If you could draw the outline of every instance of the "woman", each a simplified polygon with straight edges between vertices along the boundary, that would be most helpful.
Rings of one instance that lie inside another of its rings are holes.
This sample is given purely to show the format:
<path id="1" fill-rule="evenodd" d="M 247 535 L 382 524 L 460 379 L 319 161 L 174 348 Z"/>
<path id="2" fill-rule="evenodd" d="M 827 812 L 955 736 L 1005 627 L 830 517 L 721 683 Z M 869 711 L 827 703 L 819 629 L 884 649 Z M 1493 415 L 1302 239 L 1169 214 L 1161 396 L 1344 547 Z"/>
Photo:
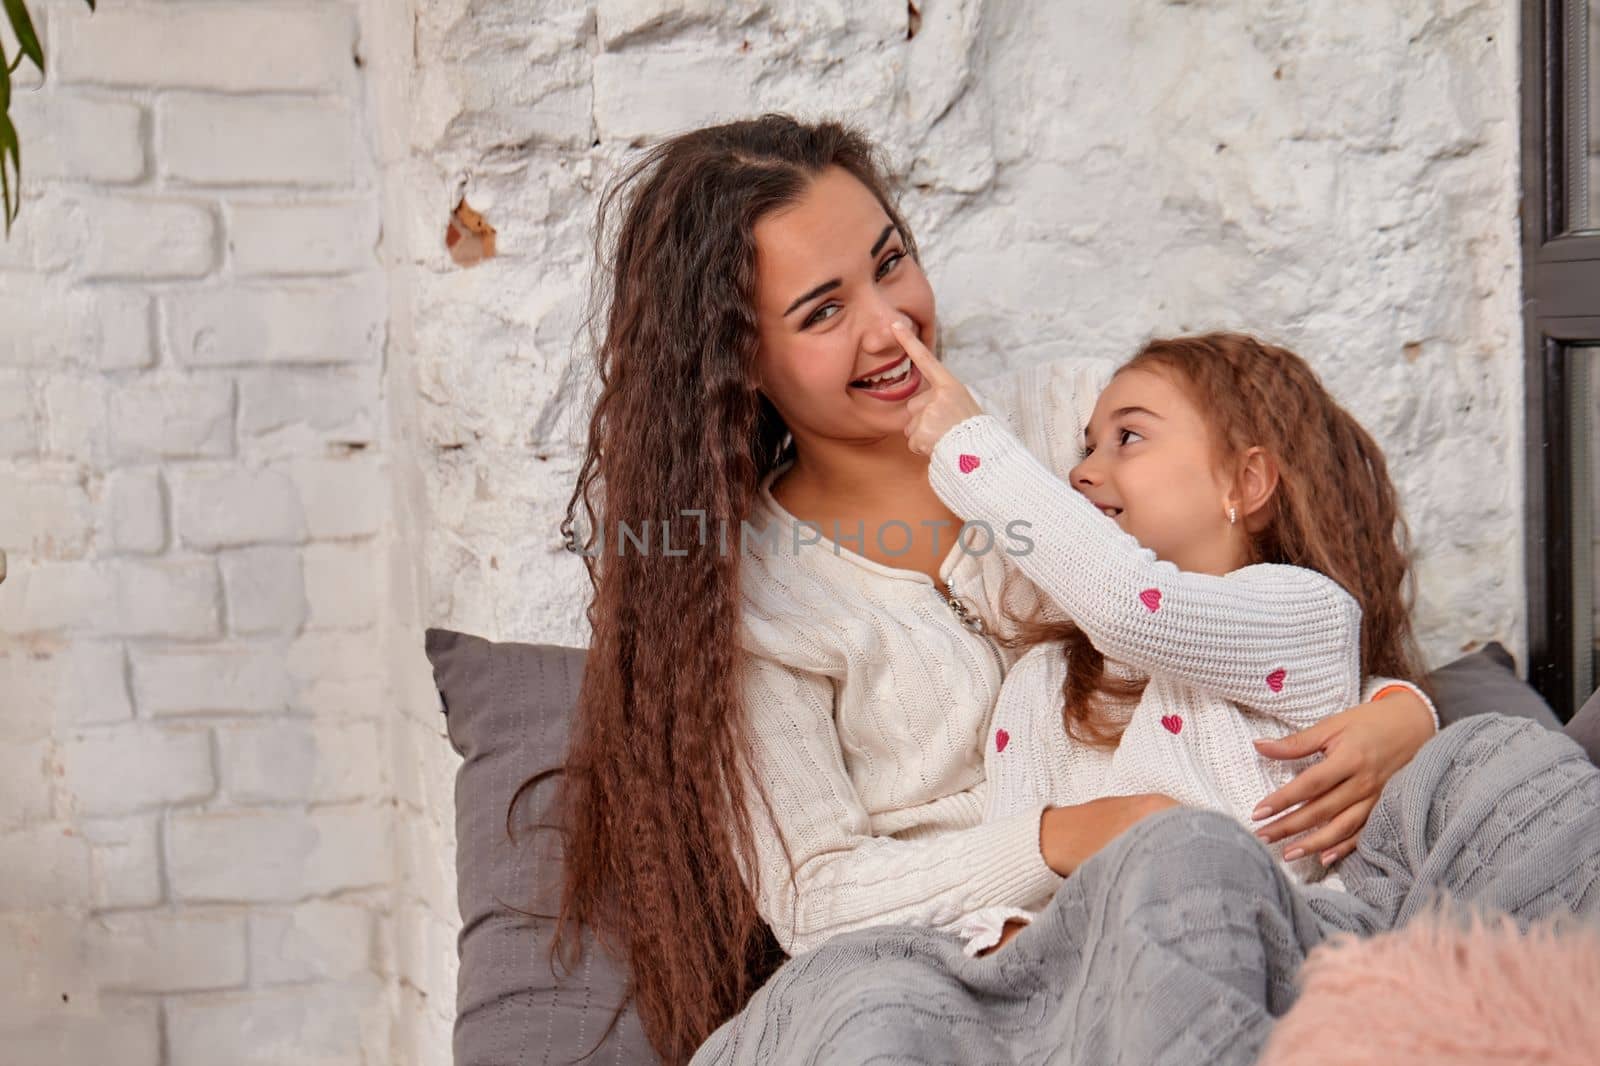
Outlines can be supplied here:
<path id="1" fill-rule="evenodd" d="M 998 834 L 977 826 L 982 796 L 980 736 L 1008 660 L 980 627 L 995 620 L 1007 553 L 951 547 L 947 533 L 961 523 L 930 490 L 925 457 L 907 448 L 905 403 L 922 385 L 901 363 L 890 323 L 905 320 L 927 345 L 937 340 L 933 300 L 909 230 L 893 205 L 866 140 L 841 127 L 772 116 L 689 133 L 648 152 L 602 199 L 600 231 L 627 194 L 601 293 L 600 382 L 585 459 L 564 530 L 581 500 L 590 530 L 582 542 L 594 587 L 591 646 L 566 769 L 567 871 L 562 931 L 587 922 L 629 959 L 644 1030 L 668 1062 L 681 1062 L 752 994 L 780 960 L 845 932 L 893 923 L 940 926 L 972 906 L 1046 896 L 1124 829 L 1171 805 L 1161 797 L 1120 797 L 1025 815 Z M 1280 836 L 1321 825 L 1306 847 L 1347 853 L 1385 783 L 1434 731 L 1427 704 L 1404 690 L 1338 715 L 1267 753 L 1291 759 L 1322 751 L 1327 757 L 1263 802 L 1275 812 L 1309 800 L 1270 830 Z M 1064 473 L 1085 414 L 1110 367 L 1082 359 L 973 389 L 988 410 L 1005 411 L 1040 457 Z"/>

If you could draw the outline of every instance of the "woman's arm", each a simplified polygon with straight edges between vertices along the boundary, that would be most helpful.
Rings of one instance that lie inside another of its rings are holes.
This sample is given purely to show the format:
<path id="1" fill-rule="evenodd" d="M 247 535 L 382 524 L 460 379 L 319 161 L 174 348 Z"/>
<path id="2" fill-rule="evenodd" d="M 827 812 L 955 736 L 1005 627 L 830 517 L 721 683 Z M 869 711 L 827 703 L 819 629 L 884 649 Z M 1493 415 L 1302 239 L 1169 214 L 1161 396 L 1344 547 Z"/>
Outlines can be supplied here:
<path id="1" fill-rule="evenodd" d="M 998 822 L 925 838 L 904 840 L 872 835 L 869 816 L 848 777 L 833 717 L 834 695 L 830 679 L 758 656 L 747 654 L 743 677 L 753 758 L 746 784 L 747 804 L 755 837 L 758 867 L 753 878 L 759 910 L 788 954 L 799 954 L 842 932 L 880 924 L 942 925 L 987 905 L 1032 905 L 1049 899 L 1062 879 L 1045 861 L 1040 842 L 1041 809 L 1021 813 Z M 763 803 L 750 778 L 763 784 L 769 804 Z"/>
<path id="2" fill-rule="evenodd" d="M 1249 566 L 1226 577 L 1184 571 L 1156 556 L 1043 465 L 993 416 L 979 413 L 955 425 L 937 439 L 930 458 L 929 481 L 943 501 L 966 520 L 985 522 L 996 535 L 994 550 L 1016 551 L 1000 539 L 1018 522 L 1032 549 L 1015 553 L 1011 560 L 1082 628 L 1103 654 L 1155 675 L 1174 677 L 1263 713 L 1305 726 L 1325 716 L 1330 706 L 1350 705 L 1358 696 L 1360 610 L 1352 597 L 1329 578 L 1305 568 L 1274 565 Z"/>
<path id="3" fill-rule="evenodd" d="M 1390 777 L 1406 765 L 1437 730 L 1437 712 L 1412 685 L 1377 692 L 1368 702 L 1330 716 L 1311 728 L 1278 740 L 1257 742 L 1258 751 L 1268 758 L 1295 759 L 1319 753 L 1324 757 L 1264 799 L 1255 816 L 1261 820 L 1300 804 L 1299 808 L 1258 830 L 1258 834 L 1269 843 L 1308 829 L 1316 828 L 1284 856 L 1291 860 L 1301 854 L 1317 854 L 1325 866 L 1337 861 L 1354 850 L 1360 833 Z"/>

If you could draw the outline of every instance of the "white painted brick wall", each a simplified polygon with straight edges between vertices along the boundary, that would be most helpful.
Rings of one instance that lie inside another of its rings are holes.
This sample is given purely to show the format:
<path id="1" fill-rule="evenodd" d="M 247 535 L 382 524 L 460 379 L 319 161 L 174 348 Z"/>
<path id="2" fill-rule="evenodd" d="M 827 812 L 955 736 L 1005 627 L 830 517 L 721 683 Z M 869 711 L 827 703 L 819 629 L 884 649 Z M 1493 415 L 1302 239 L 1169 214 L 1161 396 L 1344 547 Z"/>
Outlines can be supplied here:
<path id="1" fill-rule="evenodd" d="M 927 259 L 951 365 L 973 375 L 1077 352 L 1125 356 L 1147 332 L 1244 325 L 1302 347 L 1388 448 L 1424 551 L 1421 620 L 1433 657 L 1494 637 L 1520 645 L 1520 378 L 1516 227 L 1516 6 L 1508 1 L 1434 9 L 1387 0 L 1352 5 L 926 1 L 911 41 L 903 3 L 819 4 L 788 0 L 547 0 L 534 13 L 514 0 L 251 0 L 110 4 L 91 16 L 79 0 L 37 0 L 51 76 L 20 72 L 13 110 L 25 147 L 25 214 L 0 252 L 0 502 L 0 540 L 12 574 L 0 589 L 0 870 L 0 957 L 0 1045 L 19 1063 L 448 1063 L 455 981 L 452 776 L 459 761 L 446 742 L 419 641 L 424 622 L 503 638 L 582 643 L 586 580 L 556 531 L 577 464 L 584 392 L 567 376 L 590 263 L 594 201 L 635 143 L 716 119 L 770 108 L 856 119 L 887 149 Z M 441 236 L 461 193 L 499 229 L 500 256 L 467 272 L 452 265 Z"/>
<path id="2" fill-rule="evenodd" d="M 390 601 L 389 571 L 416 557 L 399 538 L 391 476 L 384 349 L 390 316 L 389 271 L 379 253 L 384 190 L 374 148 L 384 95 L 357 61 L 365 39 L 398 41 L 410 18 L 403 5 L 331 0 L 103 4 L 92 16 L 79 0 L 34 0 L 51 73 L 20 76 L 12 110 L 24 146 L 24 214 L 0 253 L 0 543 L 10 569 L 0 595 L 0 1058 L 9 1063 L 412 1063 L 448 1029 L 453 970 L 401 975 L 393 962 L 399 901 L 392 729 L 437 715 L 425 681 L 387 663 L 421 658 L 418 611 Z M 400 1019 L 399 1000 L 421 995 L 442 1023 Z M 450 921 L 454 897 L 438 900 L 440 925 Z M 448 839 L 428 862 L 449 865 Z"/>

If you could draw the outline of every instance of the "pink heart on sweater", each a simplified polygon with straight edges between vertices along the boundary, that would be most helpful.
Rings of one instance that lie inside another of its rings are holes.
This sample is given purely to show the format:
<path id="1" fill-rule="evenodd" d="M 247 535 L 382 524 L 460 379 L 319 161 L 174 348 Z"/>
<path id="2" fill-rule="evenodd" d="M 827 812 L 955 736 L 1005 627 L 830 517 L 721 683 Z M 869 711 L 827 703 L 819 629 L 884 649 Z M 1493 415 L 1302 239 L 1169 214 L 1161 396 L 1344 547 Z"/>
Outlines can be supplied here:
<path id="1" fill-rule="evenodd" d="M 1282 668 L 1278 668 L 1268 674 L 1265 680 L 1269 689 L 1275 693 L 1280 692 L 1283 688 L 1286 677 L 1286 671 Z"/>
<path id="2" fill-rule="evenodd" d="M 1161 720 L 1162 724 L 1167 730 L 1175 735 L 1179 734 L 1183 725 L 1183 721 L 1181 717 L 1177 715 L 1166 715 Z"/>
<path id="3" fill-rule="evenodd" d="M 980 458 L 970 454 L 961 454 L 958 458 L 958 465 L 962 473 L 969 473 L 980 466 Z"/>
<path id="4" fill-rule="evenodd" d="M 997 752 L 1003 752 L 1009 741 L 1009 733 L 1003 728 L 997 731 L 995 736 Z"/>
<path id="5" fill-rule="evenodd" d="M 1159 589 L 1153 588 L 1149 588 L 1139 593 L 1139 598 L 1146 608 L 1153 613 L 1158 610 L 1161 604 L 1161 593 Z"/>

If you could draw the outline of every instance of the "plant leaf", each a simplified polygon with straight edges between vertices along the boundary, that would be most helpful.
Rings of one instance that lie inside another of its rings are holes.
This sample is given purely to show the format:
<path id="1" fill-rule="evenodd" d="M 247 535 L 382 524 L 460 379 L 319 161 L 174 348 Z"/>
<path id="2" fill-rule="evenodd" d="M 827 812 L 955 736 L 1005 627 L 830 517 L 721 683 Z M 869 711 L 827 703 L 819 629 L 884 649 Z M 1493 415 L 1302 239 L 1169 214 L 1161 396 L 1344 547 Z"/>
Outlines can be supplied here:
<path id="1" fill-rule="evenodd" d="M 8 114 L 10 98 L 10 70 L 5 58 L 3 51 L 0 51 L 0 115 Z"/>
<path id="2" fill-rule="evenodd" d="M 44 72 L 44 55 L 27 9 L 22 0 L 0 0 L 8 15 L 22 53 L 31 59 L 40 72 Z"/>
<path id="3" fill-rule="evenodd" d="M 91 11 L 95 11 L 96 0 L 87 0 L 87 4 Z"/>
<path id="4" fill-rule="evenodd" d="M 0 200 L 3 200 L 6 237 L 10 235 L 11 226 L 20 209 L 20 148 L 16 131 L 8 115 L 0 112 Z M 7 154 L 11 159 L 10 166 L 16 177 L 15 190 L 7 166 Z"/>

